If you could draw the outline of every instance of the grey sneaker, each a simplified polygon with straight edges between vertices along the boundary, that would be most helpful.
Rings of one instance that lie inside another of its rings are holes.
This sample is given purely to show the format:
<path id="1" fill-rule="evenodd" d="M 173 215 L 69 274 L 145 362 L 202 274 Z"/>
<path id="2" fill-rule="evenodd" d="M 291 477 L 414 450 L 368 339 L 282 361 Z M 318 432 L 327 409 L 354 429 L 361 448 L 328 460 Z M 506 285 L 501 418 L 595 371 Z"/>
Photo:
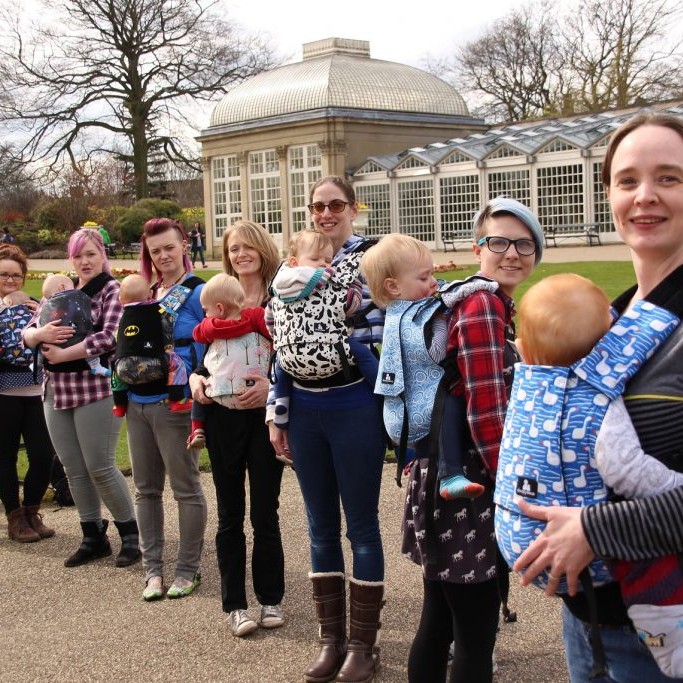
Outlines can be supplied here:
<path id="1" fill-rule="evenodd" d="M 244 637 L 254 632 L 258 628 L 258 624 L 251 618 L 246 610 L 238 609 L 230 612 L 228 616 L 230 628 L 233 636 L 238 637 Z"/>
<path id="2" fill-rule="evenodd" d="M 283 626 L 285 621 L 284 615 L 280 605 L 261 605 L 260 623 L 259 621 L 261 627 L 269 629 L 276 628 Z"/>

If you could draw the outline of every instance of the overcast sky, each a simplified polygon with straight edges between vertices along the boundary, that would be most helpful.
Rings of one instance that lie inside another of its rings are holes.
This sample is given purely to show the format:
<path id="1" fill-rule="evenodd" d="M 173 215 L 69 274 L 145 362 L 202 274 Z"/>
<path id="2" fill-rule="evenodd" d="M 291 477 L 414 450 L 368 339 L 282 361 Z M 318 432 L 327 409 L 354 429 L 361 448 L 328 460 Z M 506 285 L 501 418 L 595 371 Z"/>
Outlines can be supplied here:
<path id="1" fill-rule="evenodd" d="M 444 56 L 452 53 L 457 45 L 475 37 L 479 31 L 519 3 L 511 0 L 406 0 L 390 3 L 377 0 L 343 0 L 334 3 L 310 0 L 294 0 L 288 3 L 281 0 L 225 0 L 228 14 L 241 25 L 250 31 L 267 33 L 272 39 L 273 45 L 281 55 L 291 57 L 291 61 L 299 61 L 302 55 L 301 44 L 331 37 L 340 37 L 370 41 L 371 57 L 420 67 L 422 59 L 429 53 L 435 56 Z"/>

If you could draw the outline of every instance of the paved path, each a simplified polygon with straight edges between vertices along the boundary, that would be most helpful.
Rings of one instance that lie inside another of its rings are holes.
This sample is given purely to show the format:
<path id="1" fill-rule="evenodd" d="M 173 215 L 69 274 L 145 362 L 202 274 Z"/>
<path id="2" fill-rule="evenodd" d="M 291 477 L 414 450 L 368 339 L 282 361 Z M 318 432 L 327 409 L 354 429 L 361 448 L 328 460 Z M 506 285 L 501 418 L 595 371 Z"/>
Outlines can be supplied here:
<path id="1" fill-rule="evenodd" d="M 281 498 L 281 515 L 286 561 L 286 595 L 283 604 L 288 620 L 283 628 L 271 631 L 260 630 L 245 640 L 231 637 L 220 604 L 220 592 L 213 539 L 216 526 L 215 496 L 210 474 L 201 475 L 210 510 L 202 565 L 203 583 L 193 596 L 178 601 L 142 602 L 143 576 L 140 564 L 124 569 L 115 568 L 112 557 L 67 570 L 62 561 L 78 546 L 80 535 L 75 509 L 45 505 L 45 523 L 57 529 L 56 537 L 33 544 L 20 544 L 7 540 L 3 515 L 0 524 L 0 681 L 6 683 L 56 680 L 80 682 L 93 681 L 220 681 L 224 683 L 288 683 L 302 680 L 302 673 L 315 654 L 315 615 L 307 577 L 309 562 L 305 516 L 295 474 L 287 468 L 284 475 Z M 406 658 L 419 616 L 421 589 L 420 570 L 401 556 L 399 529 L 404 491 L 393 482 L 394 466 L 386 464 L 381 494 L 380 516 L 386 556 L 387 603 L 382 616 L 381 638 L 383 669 L 377 683 L 402 683 L 407 680 Z M 521 590 L 513 580 L 511 606 L 518 612 L 518 623 L 502 625 L 496 652 L 500 667 L 496 681 L 508 683 L 567 683 L 560 635 L 559 602 L 532 588 Z M 175 502 L 165 493 L 168 579 L 172 579 L 172 563 L 177 551 L 177 516 Z M 256 602 L 249 588 L 249 602 L 254 615 Z M 119 544 L 115 533 L 110 535 L 116 553 Z"/>
<path id="2" fill-rule="evenodd" d="M 543 261 L 550 263 L 584 261 L 630 261 L 629 249 L 622 242 L 591 247 L 585 246 L 566 246 L 545 248 Z M 466 265 L 475 263 L 472 250 L 459 245 L 457 251 L 432 251 L 435 264 L 440 265 L 452 262 L 457 265 Z M 68 260 L 50 259 L 29 259 L 29 265 L 32 270 L 47 271 L 53 272 L 67 270 L 71 267 Z M 110 261 L 111 267 L 136 270 L 140 264 L 137 260 L 116 258 Z M 207 266 L 214 271 L 222 268 L 222 263 L 218 260 L 207 260 Z"/>

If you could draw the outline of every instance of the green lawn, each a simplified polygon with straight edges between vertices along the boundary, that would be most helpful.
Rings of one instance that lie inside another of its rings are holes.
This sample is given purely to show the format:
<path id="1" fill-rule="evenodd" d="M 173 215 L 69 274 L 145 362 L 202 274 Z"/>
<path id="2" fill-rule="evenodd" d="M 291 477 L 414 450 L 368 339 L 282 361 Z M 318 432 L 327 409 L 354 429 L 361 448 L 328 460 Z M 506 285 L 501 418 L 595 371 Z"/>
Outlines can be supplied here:
<path id="1" fill-rule="evenodd" d="M 515 297 L 517 301 L 531 285 L 543 278 L 556 273 L 573 272 L 581 275 L 593 281 L 605 290 L 610 300 L 636 282 L 633 267 L 630 262 L 585 262 L 550 264 L 541 264 L 527 281 L 518 288 Z M 116 450 L 116 457 L 117 465 L 125 472 L 130 472 L 130 464 L 126 439 L 125 421 Z M 438 278 L 449 279 L 461 279 L 477 271 L 475 265 L 466 268 L 438 273 Z M 25 290 L 33 296 L 40 298 L 41 280 L 27 280 Z M 207 451 L 203 450 L 200 459 L 200 468 L 209 469 L 209 463 Z M 206 280 L 219 271 L 211 270 L 200 270 L 195 273 Z M 22 477 L 25 472 L 26 466 L 25 457 L 23 452 L 20 456 L 20 473 Z"/>
<path id="2" fill-rule="evenodd" d="M 519 300 L 530 286 L 541 279 L 553 274 L 571 272 L 581 275 L 591 280 L 604 289 L 610 299 L 612 299 L 635 283 L 635 274 L 631 261 L 625 262 L 581 262 L 540 264 L 529 279 L 520 286 L 515 293 L 515 301 Z M 477 266 L 472 266 L 467 268 L 437 273 L 437 277 L 447 279 L 461 279 L 476 272 Z"/>

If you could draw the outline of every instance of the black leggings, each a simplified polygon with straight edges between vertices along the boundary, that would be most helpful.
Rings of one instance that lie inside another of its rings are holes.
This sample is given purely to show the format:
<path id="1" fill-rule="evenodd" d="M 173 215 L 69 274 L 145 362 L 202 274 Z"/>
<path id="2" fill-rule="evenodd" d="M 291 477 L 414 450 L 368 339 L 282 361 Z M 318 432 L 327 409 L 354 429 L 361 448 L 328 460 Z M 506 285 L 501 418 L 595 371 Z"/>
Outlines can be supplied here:
<path id="1" fill-rule="evenodd" d="M 28 466 L 24 483 L 24 506 L 39 505 L 48 487 L 54 451 L 47 429 L 44 416 L 42 399 L 38 396 L 24 397 L 0 395 L 0 499 L 8 513 L 20 506 L 17 468 L 17 458 L 19 446 L 22 436 L 26 447 Z"/>
<path id="2" fill-rule="evenodd" d="M 496 637 L 500 600 L 497 579 L 479 583 L 461 584 L 423 579 L 424 589 L 423 607 L 418 630 L 412 644 L 408 661 L 408 681 L 414 683 L 446 681 L 447 664 L 450 642 L 455 641 L 454 657 L 449 683 L 490 683 L 492 679 L 492 658 Z"/>

